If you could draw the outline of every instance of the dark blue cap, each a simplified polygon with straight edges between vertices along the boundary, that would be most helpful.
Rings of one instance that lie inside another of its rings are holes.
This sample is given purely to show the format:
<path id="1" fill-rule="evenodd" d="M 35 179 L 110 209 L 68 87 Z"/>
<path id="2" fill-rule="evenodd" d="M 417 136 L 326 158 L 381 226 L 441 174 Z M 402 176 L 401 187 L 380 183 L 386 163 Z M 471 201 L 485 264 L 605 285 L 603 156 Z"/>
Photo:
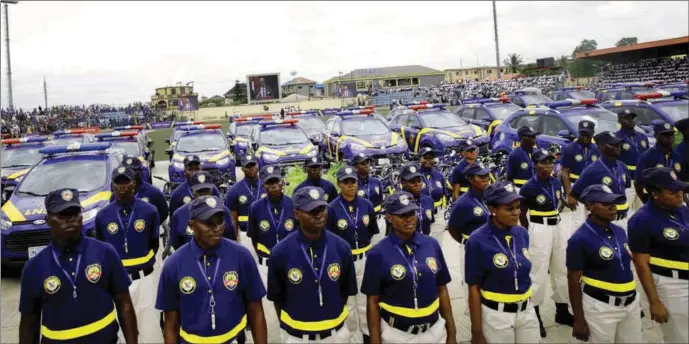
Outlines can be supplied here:
<path id="1" fill-rule="evenodd" d="M 280 168 L 276 166 L 270 165 L 266 165 L 260 170 L 259 174 L 261 179 L 263 183 L 265 183 L 272 179 L 275 179 L 282 180 L 282 172 Z"/>
<path id="2" fill-rule="evenodd" d="M 469 165 L 465 171 L 465 176 L 476 176 L 474 175 L 484 176 L 488 175 L 490 173 L 490 169 L 483 167 L 479 162 Z"/>
<path id="3" fill-rule="evenodd" d="M 585 132 L 590 134 L 594 134 L 595 130 L 595 122 L 587 120 L 583 120 L 579 122 L 578 127 L 578 131 L 581 132 Z"/>
<path id="4" fill-rule="evenodd" d="M 584 190 L 581 194 L 580 198 L 582 202 L 587 203 L 594 202 L 598 203 L 615 204 L 619 204 L 625 201 L 625 195 L 618 194 L 614 194 L 611 189 L 607 186 L 600 184 L 591 185 L 584 189 Z"/>
<path id="5" fill-rule="evenodd" d="M 401 215 L 413 211 L 418 210 L 419 208 L 416 203 L 412 194 L 408 192 L 404 191 L 397 191 L 391 195 L 386 198 L 384 202 L 384 209 L 386 214 L 397 215 Z"/>
<path id="6" fill-rule="evenodd" d="M 555 159 L 555 157 L 552 153 L 547 150 L 543 149 L 537 149 L 539 150 L 535 150 L 532 154 L 532 160 L 533 162 L 537 162 L 550 158 Z"/>
<path id="7" fill-rule="evenodd" d="M 463 152 L 468 151 L 472 149 L 476 149 L 479 148 L 475 145 L 473 140 L 471 139 L 467 139 L 465 140 L 461 140 L 459 144 L 460 151 Z"/>
<path id="8" fill-rule="evenodd" d="M 214 196 L 202 196 L 195 199 L 190 202 L 189 209 L 190 219 L 198 219 L 204 221 L 208 220 L 210 218 L 214 215 L 220 212 L 224 212 L 224 208 L 223 203 L 218 197 Z"/>
<path id="9" fill-rule="evenodd" d="M 322 161 L 318 156 L 315 156 L 306 160 L 305 161 L 305 167 L 314 167 L 318 166 L 321 167 L 323 166 L 323 162 Z"/>
<path id="10" fill-rule="evenodd" d="M 686 131 L 689 127 L 689 118 L 685 118 L 675 122 L 675 127 L 678 131 L 682 132 Z"/>
<path id="11" fill-rule="evenodd" d="M 514 201 L 523 199 L 523 197 L 517 193 L 515 188 L 513 184 L 509 182 L 505 181 L 500 181 L 489 185 L 485 188 L 483 193 L 484 197 L 484 202 L 488 205 L 504 204 L 508 204 L 514 202 Z"/>
<path id="12" fill-rule="evenodd" d="M 612 132 L 608 131 L 604 131 L 595 135 L 594 138 L 595 141 L 598 146 L 601 146 L 605 144 L 613 145 L 617 145 L 621 143 L 623 140 L 615 136 Z"/>
<path id="13" fill-rule="evenodd" d="M 210 174 L 206 171 L 197 171 L 192 177 L 189 184 L 192 191 L 197 191 L 203 189 L 213 189 L 214 185 L 212 182 L 212 178 Z"/>
<path id="14" fill-rule="evenodd" d="M 677 191 L 687 191 L 689 184 L 686 183 L 678 179 L 676 173 L 672 168 L 666 167 L 653 167 L 655 168 L 650 168 L 643 171 L 643 180 L 645 184 L 654 186 L 660 189 L 665 189 L 676 192 Z"/>
<path id="15" fill-rule="evenodd" d="M 258 164 L 258 162 L 255 156 L 251 155 L 246 155 L 242 157 L 241 158 L 241 166 L 243 167 L 247 167 L 248 165 L 253 163 Z"/>
<path id="16" fill-rule="evenodd" d="M 47 194 L 44 200 L 45 204 L 46 211 L 50 213 L 59 213 L 69 208 L 76 207 L 82 209 L 79 197 L 79 192 L 75 189 L 66 188 L 54 190 Z"/>
<path id="17" fill-rule="evenodd" d="M 423 175 L 421 175 L 419 167 L 415 165 L 411 164 L 412 165 L 407 165 L 403 167 L 400 173 L 400 178 L 405 181 L 407 181 L 412 179 L 416 177 L 420 177 Z"/>
<path id="18" fill-rule="evenodd" d="M 532 128 L 528 126 L 523 126 L 518 129 L 518 135 L 519 137 L 526 136 L 535 136 L 539 134 Z"/>
<path id="19" fill-rule="evenodd" d="M 366 161 L 370 161 L 371 159 L 371 158 L 363 153 L 360 153 L 358 154 L 352 158 L 351 163 L 353 165 Z"/>
<path id="20" fill-rule="evenodd" d="M 304 211 L 309 212 L 320 206 L 325 206 L 328 204 L 325 198 L 325 194 L 324 190 L 319 187 L 308 186 L 295 191 L 292 197 L 294 204 L 295 209 Z"/>
<path id="21" fill-rule="evenodd" d="M 135 174 L 133 170 L 133 169 L 124 165 L 120 165 L 120 166 L 114 169 L 112 173 L 112 180 L 114 181 L 119 178 L 124 176 L 125 177 L 131 181 L 135 180 Z"/>
<path id="22" fill-rule="evenodd" d="M 653 128 L 654 134 L 674 133 L 674 129 L 672 125 L 662 120 L 652 120 L 651 124 Z"/>
<path id="23" fill-rule="evenodd" d="M 191 154 L 193 155 L 188 155 L 184 157 L 183 163 L 186 167 L 188 164 L 195 163 L 201 163 L 200 157 L 197 155 L 195 155 Z"/>
<path id="24" fill-rule="evenodd" d="M 634 112 L 628 109 L 626 109 L 618 113 L 618 118 L 636 117 L 637 117 L 637 114 Z"/>
<path id="25" fill-rule="evenodd" d="M 353 179 L 358 180 L 358 177 L 356 173 L 352 167 L 347 166 L 340 169 L 337 173 L 337 182 L 342 181 L 348 179 Z"/>
<path id="26" fill-rule="evenodd" d="M 434 148 L 429 147 L 425 146 L 427 147 L 423 147 L 418 151 L 417 155 L 420 156 L 431 155 L 436 156 L 437 154 L 436 150 L 432 149 Z"/>
<path id="27" fill-rule="evenodd" d="M 132 156 L 127 156 L 122 160 L 122 165 L 123 165 L 130 168 L 135 171 L 140 171 L 143 167 L 143 163 L 139 158 Z"/>

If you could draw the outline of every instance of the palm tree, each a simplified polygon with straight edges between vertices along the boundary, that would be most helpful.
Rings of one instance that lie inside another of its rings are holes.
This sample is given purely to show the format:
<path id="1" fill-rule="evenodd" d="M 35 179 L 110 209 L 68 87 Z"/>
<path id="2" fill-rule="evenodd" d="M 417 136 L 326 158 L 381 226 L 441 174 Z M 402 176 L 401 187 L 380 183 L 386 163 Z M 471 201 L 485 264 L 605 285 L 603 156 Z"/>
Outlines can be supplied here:
<path id="1" fill-rule="evenodd" d="M 509 54 L 508 56 L 509 60 L 512 71 L 512 73 L 517 73 L 519 68 L 522 64 L 523 60 L 520 55 L 515 53 L 516 54 Z"/>

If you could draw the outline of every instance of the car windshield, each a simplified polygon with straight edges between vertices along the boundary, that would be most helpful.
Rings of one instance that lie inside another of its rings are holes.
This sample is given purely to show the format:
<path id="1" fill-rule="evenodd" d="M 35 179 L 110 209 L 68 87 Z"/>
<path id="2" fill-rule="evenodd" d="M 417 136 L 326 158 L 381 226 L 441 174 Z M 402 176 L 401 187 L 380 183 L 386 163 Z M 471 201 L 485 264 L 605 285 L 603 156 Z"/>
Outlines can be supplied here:
<path id="1" fill-rule="evenodd" d="M 113 140 L 111 141 L 105 141 L 111 143 L 110 150 L 121 150 L 125 155 L 130 156 L 138 156 L 142 155 L 137 141 L 131 141 Z"/>
<path id="2" fill-rule="evenodd" d="M 252 124 L 254 125 L 239 125 L 236 127 L 235 136 L 245 137 L 249 137 L 254 129 L 259 125 L 255 124 Z"/>
<path id="3" fill-rule="evenodd" d="M 308 137 L 303 130 L 295 126 L 282 126 L 260 131 L 260 144 L 265 145 L 281 145 L 298 144 L 310 142 Z"/>
<path id="4" fill-rule="evenodd" d="M 667 114 L 675 121 L 685 118 L 689 118 L 689 101 L 684 101 L 684 102 L 661 104 L 656 104 L 660 109 Z"/>
<path id="5" fill-rule="evenodd" d="M 595 133 L 606 131 L 615 132 L 618 130 L 617 125 L 617 116 L 615 113 L 605 110 L 601 110 L 597 111 L 588 111 L 584 113 L 568 114 L 562 116 L 576 128 L 578 128 L 579 122 L 583 120 L 587 120 L 591 121 L 595 123 Z"/>
<path id="6" fill-rule="evenodd" d="M 38 145 L 34 145 L 30 147 L 12 148 L 5 148 L 0 151 L 0 160 L 2 164 L 1 167 L 5 168 L 18 167 L 25 167 L 32 166 L 39 162 L 42 157 L 38 150 L 43 147 Z"/>
<path id="7" fill-rule="evenodd" d="M 185 131 L 175 131 L 173 135 L 173 142 L 176 142 L 181 137 L 184 132 Z"/>
<path id="8" fill-rule="evenodd" d="M 421 112 L 420 114 L 426 126 L 433 128 L 444 128 L 465 126 L 468 124 L 459 117 L 459 116 L 453 113 L 445 111 L 436 111 L 434 112 Z"/>
<path id="9" fill-rule="evenodd" d="M 521 107 L 512 103 L 503 103 L 505 104 L 491 106 L 489 107 L 490 111 L 497 120 L 504 120 L 510 115 L 516 112 L 521 110 Z"/>
<path id="10" fill-rule="evenodd" d="M 186 153 L 193 153 L 215 151 L 227 149 L 225 140 L 222 134 L 218 132 L 210 132 L 201 134 L 182 136 L 178 141 L 176 147 L 179 152 Z"/>
<path id="11" fill-rule="evenodd" d="M 574 99 L 588 99 L 595 98 L 595 94 L 593 92 L 582 90 L 576 90 L 574 91 L 570 91 L 568 95 Z"/>
<path id="12" fill-rule="evenodd" d="M 528 105 L 537 104 L 545 104 L 553 101 L 553 100 L 546 96 L 541 94 L 528 94 L 530 95 L 526 95 L 522 96 L 523 101 Z"/>
<path id="13" fill-rule="evenodd" d="M 65 137 L 60 137 L 52 139 L 52 144 L 57 145 L 70 145 L 74 143 L 82 143 L 85 139 L 81 136 L 63 136 Z"/>
<path id="14" fill-rule="evenodd" d="M 28 194 L 34 196 L 46 196 L 50 191 L 62 188 L 71 188 L 79 190 L 81 192 L 90 192 L 105 188 L 107 180 L 107 164 L 106 160 L 84 160 L 70 159 L 52 163 L 47 163 L 39 164 L 26 175 L 19 186 L 16 192 L 20 194 Z"/>
<path id="15" fill-rule="evenodd" d="M 375 135 L 379 135 L 389 133 L 390 129 L 379 119 L 374 117 L 367 117 L 365 118 L 350 119 L 342 121 L 342 135 L 352 136 Z"/>
<path id="16" fill-rule="evenodd" d="M 301 117 L 303 118 L 299 118 L 299 122 L 296 124 L 301 128 L 306 131 L 319 131 L 325 129 L 325 125 L 324 123 L 320 118 L 316 117 Z"/>

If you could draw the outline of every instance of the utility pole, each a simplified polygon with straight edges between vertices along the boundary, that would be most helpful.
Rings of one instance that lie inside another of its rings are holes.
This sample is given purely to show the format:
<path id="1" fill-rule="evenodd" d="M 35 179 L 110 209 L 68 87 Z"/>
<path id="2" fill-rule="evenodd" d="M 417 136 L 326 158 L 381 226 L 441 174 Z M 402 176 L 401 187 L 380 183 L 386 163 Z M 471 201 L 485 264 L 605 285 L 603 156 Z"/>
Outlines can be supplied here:
<path id="1" fill-rule="evenodd" d="M 19 2 L 16 0 L 1 0 L 0 3 L 3 3 L 5 12 L 4 14 L 5 26 L 6 55 L 7 65 L 7 76 L 9 105 L 9 109 L 13 111 L 13 99 L 11 71 L 10 48 L 9 24 L 8 13 L 9 4 L 16 4 Z"/>
<path id="2" fill-rule="evenodd" d="M 499 48 L 498 32 L 497 23 L 496 2 L 497 1 L 493 0 L 492 3 L 493 8 L 494 28 L 495 43 L 496 57 L 497 71 L 497 75 L 498 79 L 501 79 L 500 63 Z"/>
<path id="3" fill-rule="evenodd" d="M 44 84 L 43 82 L 44 90 L 44 110 L 47 111 L 48 106 L 47 85 L 46 80 L 44 76 Z"/>

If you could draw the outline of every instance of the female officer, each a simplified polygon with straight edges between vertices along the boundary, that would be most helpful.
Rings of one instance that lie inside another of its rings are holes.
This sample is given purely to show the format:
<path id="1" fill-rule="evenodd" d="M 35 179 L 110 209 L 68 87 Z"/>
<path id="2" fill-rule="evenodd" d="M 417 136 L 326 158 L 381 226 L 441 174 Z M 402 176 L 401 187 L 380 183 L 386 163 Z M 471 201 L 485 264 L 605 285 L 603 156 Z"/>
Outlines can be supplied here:
<path id="1" fill-rule="evenodd" d="M 679 180 L 672 168 L 653 168 L 643 171 L 644 183 L 649 194 L 649 201 L 634 214 L 628 222 L 629 244 L 639 279 L 649 300 L 651 319 L 659 323 L 666 343 L 689 343 L 689 333 L 687 329 L 689 306 L 688 298 L 689 294 L 689 227 L 689 208 L 683 204 L 683 196 L 689 185 Z"/>
<path id="2" fill-rule="evenodd" d="M 446 285 L 451 281 L 450 274 L 441 249 L 437 241 L 431 237 L 417 233 L 418 207 L 410 193 L 403 191 L 399 191 L 385 199 L 385 209 L 387 221 L 391 224 L 392 232 L 371 249 L 367 258 L 361 292 L 367 295 L 367 317 L 371 343 L 444 343 L 456 343 L 456 330 L 449 296 Z"/>
<path id="3" fill-rule="evenodd" d="M 529 299 L 531 295 L 531 281 L 530 277 L 531 265 L 528 252 L 529 240 L 526 229 L 518 225 L 522 196 L 515 192 L 515 187 L 509 182 L 502 181 L 489 185 L 484 191 L 484 201 L 491 214 L 488 223 L 475 230 L 467 242 L 465 249 L 465 280 L 469 287 L 469 306 L 471 323 L 472 343 L 540 343 L 539 324 L 532 304 Z"/>
<path id="4" fill-rule="evenodd" d="M 422 175 L 423 182 L 422 189 L 422 194 L 429 196 L 433 199 L 435 209 L 437 209 L 444 205 L 446 192 L 446 182 L 441 172 L 435 168 L 436 160 L 436 151 L 429 147 L 424 147 L 419 150 L 418 155 L 421 157 L 420 162 L 421 163 L 419 171 Z M 440 241 L 440 242 L 442 246 L 442 241 Z"/>
<path id="5" fill-rule="evenodd" d="M 582 226 L 577 229 L 568 242 L 566 257 L 569 295 L 574 314 L 573 336 L 577 339 L 594 343 L 640 343 L 642 339 L 641 328 L 640 305 L 635 288 L 634 277 L 631 268 L 631 256 L 625 232 L 622 228 L 612 223 L 617 217 L 617 205 L 626 201 L 624 193 L 615 195 L 608 186 L 596 184 L 587 187 L 579 196 L 579 200 L 584 203 L 590 214 Z"/>

